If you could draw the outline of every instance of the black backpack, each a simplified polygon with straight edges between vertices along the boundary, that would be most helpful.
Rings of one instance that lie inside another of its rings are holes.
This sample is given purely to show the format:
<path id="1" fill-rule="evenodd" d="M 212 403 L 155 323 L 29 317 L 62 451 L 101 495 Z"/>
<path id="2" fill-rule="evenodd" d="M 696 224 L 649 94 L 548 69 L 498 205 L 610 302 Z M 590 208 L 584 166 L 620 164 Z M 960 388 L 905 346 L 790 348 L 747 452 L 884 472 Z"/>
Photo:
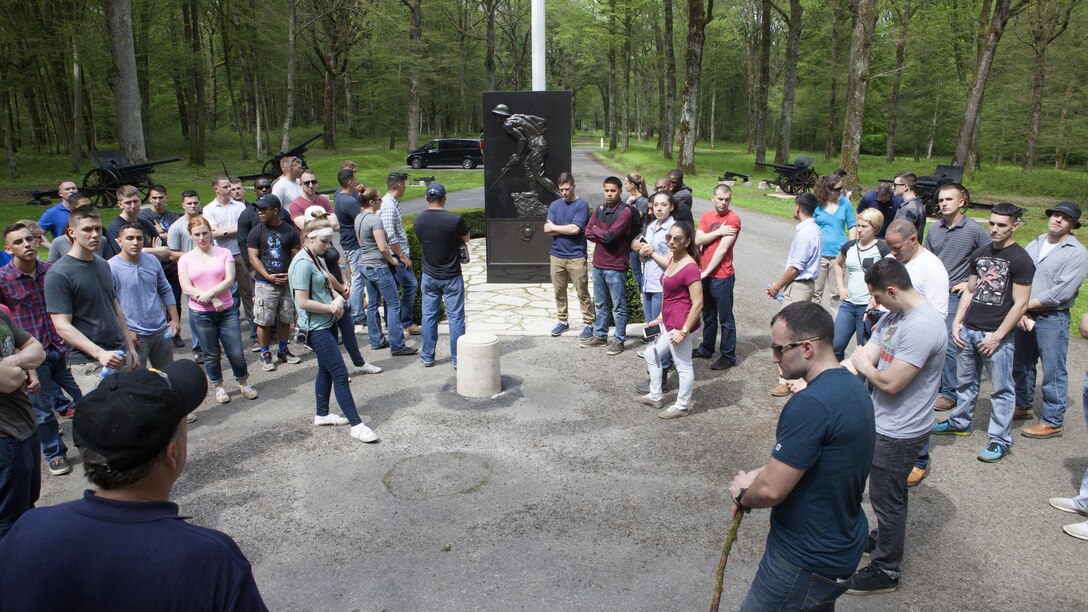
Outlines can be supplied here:
<path id="1" fill-rule="evenodd" d="M 627 229 L 627 235 L 618 237 L 628 245 L 642 234 L 643 230 L 643 215 L 635 205 L 625 202 L 620 206 L 616 207 L 614 211 L 610 211 L 605 204 L 600 205 L 596 212 L 598 221 L 604 225 L 611 226 L 614 222 L 620 211 L 626 208 L 630 211 L 631 216 L 631 220 Z"/>

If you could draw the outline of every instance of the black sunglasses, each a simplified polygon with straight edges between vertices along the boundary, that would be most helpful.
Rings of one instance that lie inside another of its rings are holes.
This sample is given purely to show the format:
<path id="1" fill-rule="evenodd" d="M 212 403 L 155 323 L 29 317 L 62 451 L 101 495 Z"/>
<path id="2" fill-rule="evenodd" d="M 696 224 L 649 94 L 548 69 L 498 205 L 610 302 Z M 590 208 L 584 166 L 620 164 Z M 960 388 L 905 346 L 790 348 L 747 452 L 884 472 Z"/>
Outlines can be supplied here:
<path id="1" fill-rule="evenodd" d="M 820 337 L 815 337 L 783 345 L 771 344 L 771 348 L 773 353 L 780 356 L 786 351 L 800 346 L 807 342 L 811 342 L 822 339 Z"/>
<path id="2" fill-rule="evenodd" d="M 311 181 L 303 181 L 302 184 L 305 185 L 315 185 L 319 182 L 317 180 L 313 180 Z"/>

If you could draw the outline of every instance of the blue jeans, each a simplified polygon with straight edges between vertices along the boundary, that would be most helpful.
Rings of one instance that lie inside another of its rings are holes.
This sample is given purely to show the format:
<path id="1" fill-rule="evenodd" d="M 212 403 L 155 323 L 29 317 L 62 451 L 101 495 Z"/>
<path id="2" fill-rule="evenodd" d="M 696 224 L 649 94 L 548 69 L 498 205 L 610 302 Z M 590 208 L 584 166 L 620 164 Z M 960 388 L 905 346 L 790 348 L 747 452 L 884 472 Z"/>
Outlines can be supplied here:
<path id="1" fill-rule="evenodd" d="M 53 386 L 50 393 L 52 408 L 58 412 L 63 411 L 82 398 L 82 393 L 72 374 L 66 358 L 50 371 Z M 42 385 L 44 394 L 45 384 L 43 380 Z M 39 370 L 39 380 L 43 376 Z M 49 359 L 47 350 L 47 360 Z"/>
<path id="2" fill-rule="evenodd" d="M 192 350 L 194 354 L 202 352 L 202 350 L 198 336 L 196 332 L 196 328 L 193 316 L 194 311 L 190 309 L 189 312 L 189 328 L 192 341 Z"/>
<path id="3" fill-rule="evenodd" d="M 53 393 L 56 387 L 55 380 L 56 375 L 65 376 L 72 382 L 74 389 L 69 388 L 77 402 L 82 396 L 67 366 L 65 355 L 51 347 L 46 351 L 46 359 L 35 369 L 41 385 L 40 392 L 28 395 L 36 418 L 42 453 L 47 461 L 60 457 L 65 457 L 68 450 L 60 435 L 60 427 L 52 408 Z"/>
<path id="4" fill-rule="evenodd" d="M 344 347 L 352 361 L 353 365 L 360 367 L 366 363 L 361 354 L 356 336 L 354 332 L 354 321 L 351 315 L 346 313 L 338 319 L 332 329 L 333 335 L 335 341 L 338 337 L 342 337 Z"/>
<path id="5" fill-rule="evenodd" d="M 1006 337 L 990 357 L 985 357 L 978 352 L 977 347 L 986 333 L 962 325 L 960 336 L 966 345 L 958 351 L 958 382 L 957 393 L 958 401 L 949 419 L 951 426 L 957 429 L 970 429 L 980 384 L 980 367 L 985 367 L 989 374 L 994 390 L 991 396 L 991 416 L 988 428 L 988 434 L 991 441 L 1003 445 L 1007 450 L 1012 444 L 1010 430 L 1015 404 L 1015 394 L 1012 376 L 1014 346 L 1013 337 Z"/>
<path id="6" fill-rule="evenodd" d="M 948 345 L 946 351 L 946 357 L 942 373 L 940 389 L 940 395 L 952 400 L 957 400 L 956 389 L 958 382 L 957 374 L 958 354 L 958 348 L 951 335 L 953 322 L 960 300 L 960 295 L 950 291 L 948 298 L 948 313 L 946 317 L 946 329 L 948 333 Z"/>
<path id="7" fill-rule="evenodd" d="M 433 362 L 435 358 L 438 330 L 439 299 L 444 304 L 449 327 L 450 343 L 450 352 L 453 365 L 457 363 L 457 341 L 465 332 L 464 290 L 463 277 L 459 275 L 451 279 L 442 280 L 436 279 L 424 273 L 422 287 L 422 347 L 420 353 L 421 359 L 426 363 Z"/>
<path id="8" fill-rule="evenodd" d="M 702 281 L 703 291 L 703 300 L 702 317 L 703 333 L 702 342 L 698 350 L 704 353 L 713 353 L 716 339 L 720 327 L 721 336 L 720 351 L 721 356 L 732 362 L 736 362 L 736 329 L 733 312 L 735 276 L 725 278 L 707 278 Z"/>
<path id="9" fill-rule="evenodd" d="M 854 304 L 848 301 L 844 301 L 840 304 L 834 323 L 834 332 L 833 349 L 837 360 L 841 362 L 845 357 L 845 351 L 849 343 L 852 334 L 855 338 L 857 348 L 865 344 L 866 324 L 864 317 L 868 304 Z"/>
<path id="10" fill-rule="evenodd" d="M 383 344 L 384 339 L 381 327 L 381 320 L 378 314 L 379 303 L 383 297 L 386 305 L 386 321 L 395 323 L 388 325 L 390 350 L 395 351 L 405 348 L 405 343 L 403 327 L 395 322 L 401 320 L 400 311 L 401 303 L 397 291 L 397 283 L 393 274 L 387 265 L 364 265 L 361 270 L 365 278 L 368 296 L 368 310 L 366 319 L 370 346 L 376 349 Z"/>
<path id="11" fill-rule="evenodd" d="M 41 473 L 38 434 L 36 430 L 29 437 L 20 441 L 10 437 L 0 436 L 0 541 L 4 537 L 18 518 L 29 509 L 33 508 L 40 495 Z"/>
<path id="12" fill-rule="evenodd" d="M 659 292 L 652 293 L 640 292 L 641 300 L 646 321 L 648 322 L 653 320 L 660 316 L 662 307 L 663 293 Z M 671 351 L 666 351 L 660 355 L 662 369 L 669 369 L 673 364 L 672 355 Z"/>
<path id="13" fill-rule="evenodd" d="M 400 311 L 400 322 L 402 328 L 410 327 L 413 323 L 413 314 L 415 297 L 419 288 L 419 283 L 413 271 L 402 264 L 398 262 L 393 272 L 397 284 L 400 288 L 402 292 L 401 298 L 399 303 Z M 387 309 L 387 324 L 388 326 L 389 316 Z"/>
<path id="14" fill-rule="evenodd" d="M 1083 511 L 1088 511 L 1088 470 L 1087 468 L 1082 479 L 1078 495 L 1073 498 L 1075 504 Z M 1084 386 L 1082 390 L 1082 405 L 1084 412 L 1086 423 L 1088 425 L 1088 374 L 1086 374 L 1086 378 Z"/>
<path id="15" fill-rule="evenodd" d="M 644 288 L 644 280 L 641 260 L 639 254 L 635 251 L 631 251 L 629 261 L 630 267 L 640 293 L 641 293 Z M 646 320 L 649 321 L 650 319 L 647 315 Z"/>
<path id="16" fill-rule="evenodd" d="M 626 271 L 606 270 L 593 267 L 592 272 L 595 311 L 594 334 L 600 338 L 607 338 L 610 308 L 615 325 L 614 339 L 618 342 L 624 342 L 626 338 L 626 328 L 628 312 L 625 293 L 626 277 Z"/>
<path id="17" fill-rule="evenodd" d="M 351 269 L 349 306 L 350 306 L 353 318 L 353 324 L 365 324 L 368 318 L 366 309 L 364 309 L 363 304 L 364 278 L 361 261 L 362 253 L 362 249 L 344 249 L 344 255 Z"/>
<path id="18" fill-rule="evenodd" d="M 797 567 L 782 559 L 777 552 L 768 549 L 763 555 L 748 593 L 740 608 L 740 612 L 763 612 L 769 610 L 785 610 L 830 611 L 835 609 L 835 600 L 848 588 L 848 579 L 834 580 Z"/>
<path id="19" fill-rule="evenodd" d="M 317 359 L 318 369 L 315 384 L 316 416 L 326 416 L 329 412 L 330 395 L 334 390 L 339 407 L 352 426 L 362 423 L 357 410 L 348 381 L 348 372 L 342 357 L 332 328 L 311 330 L 308 335 L 308 345 L 313 351 Z"/>
<path id="20" fill-rule="evenodd" d="M 1063 427 L 1068 389 L 1068 378 L 1066 364 L 1069 341 L 1070 314 L 1068 310 L 1046 312 L 1037 316 L 1032 332 L 1016 329 L 1014 333 L 1015 352 L 1013 370 L 1017 407 L 1031 409 L 1034 404 L 1037 363 L 1041 360 L 1043 375 L 1042 388 L 1043 404 L 1041 420 L 1053 427 Z"/>
<path id="21" fill-rule="evenodd" d="M 191 311 L 190 315 L 205 356 L 204 367 L 211 385 L 222 385 L 223 379 L 220 358 L 220 344 L 230 364 L 235 379 L 239 382 L 248 378 L 248 371 L 242 345 L 237 302 L 230 308 L 220 312 Z"/>

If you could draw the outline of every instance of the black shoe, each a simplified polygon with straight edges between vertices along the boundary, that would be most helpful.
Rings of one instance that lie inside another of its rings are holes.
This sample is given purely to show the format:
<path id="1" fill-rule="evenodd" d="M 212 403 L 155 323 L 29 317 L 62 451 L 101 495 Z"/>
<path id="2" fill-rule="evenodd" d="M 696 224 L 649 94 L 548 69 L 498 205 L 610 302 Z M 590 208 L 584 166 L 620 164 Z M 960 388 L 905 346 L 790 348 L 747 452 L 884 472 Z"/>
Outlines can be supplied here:
<path id="1" fill-rule="evenodd" d="M 711 365 L 711 370 L 724 370 L 732 368 L 736 365 L 736 362 L 728 359 L 723 355 Z"/>
<path id="2" fill-rule="evenodd" d="M 175 348 L 185 348 L 186 344 L 182 338 L 176 335 L 172 337 L 172 343 Z"/>
<path id="3" fill-rule="evenodd" d="M 414 347 L 407 347 L 390 352 L 392 356 L 407 356 L 414 355 L 418 353 L 418 349 Z"/>
<path id="4" fill-rule="evenodd" d="M 870 555 L 875 549 L 875 545 L 876 545 L 874 537 L 871 534 L 867 536 L 867 540 L 863 551 L 865 555 Z"/>
<path id="5" fill-rule="evenodd" d="M 203 365 L 205 361 L 204 355 L 202 351 L 194 353 L 193 358 L 194 362 L 199 365 Z"/>
<path id="6" fill-rule="evenodd" d="M 384 349 L 389 347 L 389 343 L 388 340 L 384 340 L 377 346 L 372 346 L 371 348 L 375 350 L 379 350 Z"/>
<path id="7" fill-rule="evenodd" d="M 712 357 L 714 353 L 704 351 L 700 348 L 696 348 L 698 349 L 693 350 L 692 355 L 693 358 L 708 359 Z"/>
<path id="8" fill-rule="evenodd" d="M 854 595 L 866 595 L 878 593 L 891 592 L 897 590 L 899 580 L 891 578 L 882 570 L 873 565 L 869 564 L 856 572 L 850 580 L 846 593 Z"/>
<path id="9" fill-rule="evenodd" d="M 648 379 L 645 381 L 637 385 L 636 388 L 639 394 L 645 395 L 650 393 L 650 380 Z M 662 394 L 668 390 L 668 370 L 662 370 L 662 383 L 661 388 Z"/>

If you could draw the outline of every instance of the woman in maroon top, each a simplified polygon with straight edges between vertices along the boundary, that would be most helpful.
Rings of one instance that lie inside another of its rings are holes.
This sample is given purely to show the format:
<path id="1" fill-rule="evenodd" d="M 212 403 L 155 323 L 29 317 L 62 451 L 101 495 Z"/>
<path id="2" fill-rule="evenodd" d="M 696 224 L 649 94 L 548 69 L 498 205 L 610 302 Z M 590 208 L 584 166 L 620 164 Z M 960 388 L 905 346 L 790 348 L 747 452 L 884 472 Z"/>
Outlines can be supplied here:
<path id="1" fill-rule="evenodd" d="M 699 254 L 694 244 L 694 228 L 690 222 L 678 221 L 670 228 L 666 237 L 670 257 L 661 279 L 663 294 L 661 316 L 647 326 L 659 325 L 661 333 L 654 339 L 652 349 L 645 351 L 645 359 L 651 376 L 650 393 L 640 398 L 641 403 L 660 409 L 664 405 L 661 384 L 660 353 L 670 350 L 679 375 L 679 389 L 675 403 L 657 414 L 660 419 L 671 419 L 689 415 L 694 377 L 692 363 L 692 340 L 690 335 L 698 329 L 703 300 L 700 276 Z"/>

